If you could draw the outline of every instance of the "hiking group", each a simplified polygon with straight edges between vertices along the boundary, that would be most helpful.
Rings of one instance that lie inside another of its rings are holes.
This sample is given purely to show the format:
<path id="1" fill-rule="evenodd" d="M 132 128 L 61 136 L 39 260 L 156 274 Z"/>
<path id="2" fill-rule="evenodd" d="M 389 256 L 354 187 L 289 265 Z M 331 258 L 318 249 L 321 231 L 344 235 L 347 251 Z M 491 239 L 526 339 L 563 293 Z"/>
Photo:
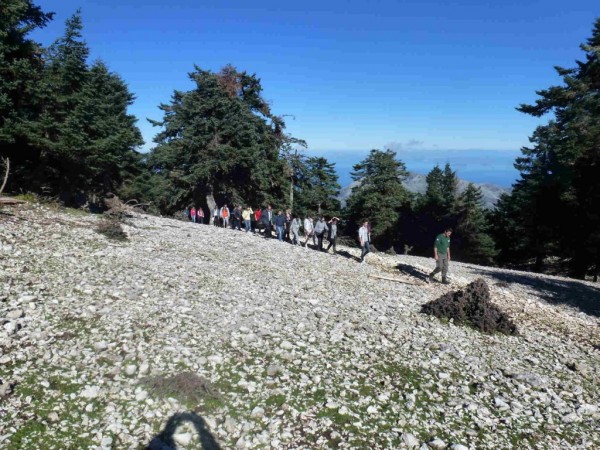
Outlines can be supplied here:
<path id="1" fill-rule="evenodd" d="M 273 238 L 273 230 L 278 240 L 308 248 L 308 243 L 311 238 L 315 249 L 327 252 L 333 247 L 333 255 L 337 252 L 336 246 L 339 219 L 333 216 L 328 222 L 322 214 L 316 220 L 308 214 L 303 220 L 289 210 L 284 211 L 278 210 L 276 215 L 270 204 L 265 209 L 236 206 L 231 211 L 226 203 L 223 207 L 214 206 L 207 223 L 218 227 L 231 228 L 241 231 L 243 226 L 245 232 L 252 232 L 256 234 L 262 234 L 266 239 Z M 436 261 L 436 268 L 427 276 L 428 281 L 434 281 L 434 277 L 438 272 L 442 272 L 442 283 L 449 284 L 447 277 L 450 258 L 450 236 L 453 231 L 449 228 L 436 237 L 434 244 L 434 257 Z M 366 255 L 370 253 L 371 231 L 371 226 L 368 220 L 363 220 L 358 231 L 358 238 L 361 249 L 360 263 L 364 263 Z M 185 220 L 190 220 L 195 223 L 204 224 L 205 217 L 203 208 L 192 207 L 184 209 L 183 216 Z M 304 244 L 300 239 L 300 228 L 303 228 Z M 323 239 L 328 239 L 329 245 L 324 249 Z"/>
<path id="2" fill-rule="evenodd" d="M 315 220 L 309 214 L 303 221 L 299 216 L 292 214 L 290 210 L 275 212 L 270 205 L 263 209 L 254 209 L 250 207 L 235 206 L 231 211 L 226 204 L 221 207 L 216 206 L 212 211 L 209 217 L 208 224 L 220 227 L 229 228 L 261 235 L 266 239 L 276 237 L 280 241 L 285 241 L 308 248 L 308 241 L 312 239 L 314 247 L 321 251 L 329 252 L 331 248 L 336 255 L 336 242 L 338 234 L 338 228 L 339 218 L 333 217 L 327 221 L 323 215 Z M 202 208 L 191 207 L 184 210 L 183 215 L 184 219 L 197 223 L 203 224 L 205 216 Z M 301 228 L 303 230 L 304 242 L 301 242 L 300 233 Z M 324 248 L 324 238 L 330 243 Z"/>

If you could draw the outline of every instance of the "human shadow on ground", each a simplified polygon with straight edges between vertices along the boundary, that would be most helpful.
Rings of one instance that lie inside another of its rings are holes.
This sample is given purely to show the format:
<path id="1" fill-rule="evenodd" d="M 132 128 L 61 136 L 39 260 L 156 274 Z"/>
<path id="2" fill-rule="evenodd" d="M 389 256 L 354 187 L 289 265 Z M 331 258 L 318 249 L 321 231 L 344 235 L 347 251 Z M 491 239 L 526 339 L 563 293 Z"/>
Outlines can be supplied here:
<path id="1" fill-rule="evenodd" d="M 514 273 L 506 272 L 492 268 L 476 267 L 472 267 L 468 269 L 473 273 L 487 276 L 498 280 L 499 282 L 520 284 L 534 289 L 539 292 L 539 296 L 550 304 L 563 304 L 574 307 L 586 314 L 600 317 L 600 286 L 597 287 L 588 285 L 578 280 L 570 280 L 549 278 L 538 274 L 520 273 Z"/>
<path id="2" fill-rule="evenodd" d="M 353 255 L 348 252 L 349 251 L 343 250 L 338 250 L 336 253 L 336 255 L 352 260 L 358 262 L 360 262 L 360 258 Z"/>
<path id="3" fill-rule="evenodd" d="M 222 448 L 218 443 L 213 435 L 209 430 L 204 419 L 194 412 L 183 412 L 172 415 L 169 419 L 163 430 L 153 438 L 146 448 L 146 450 L 177 450 L 178 446 L 175 442 L 174 436 L 177 428 L 185 423 L 191 423 L 194 427 L 203 449 L 206 450 L 222 450 Z"/>
<path id="4" fill-rule="evenodd" d="M 428 281 L 428 273 L 426 273 L 409 264 L 399 263 L 396 267 L 399 271 L 405 274 L 426 282 Z"/>

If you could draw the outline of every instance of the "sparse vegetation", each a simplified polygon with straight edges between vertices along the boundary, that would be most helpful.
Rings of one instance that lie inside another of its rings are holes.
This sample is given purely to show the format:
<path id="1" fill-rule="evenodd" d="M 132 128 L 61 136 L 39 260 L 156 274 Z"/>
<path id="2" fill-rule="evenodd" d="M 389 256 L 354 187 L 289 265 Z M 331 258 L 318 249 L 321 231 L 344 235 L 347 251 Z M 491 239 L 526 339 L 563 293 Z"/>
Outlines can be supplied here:
<path id="1" fill-rule="evenodd" d="M 127 235 L 123 229 L 122 225 L 118 217 L 114 215 L 105 215 L 98 224 L 96 231 L 110 239 L 119 241 L 123 241 L 127 240 Z"/>
<path id="2" fill-rule="evenodd" d="M 214 386 L 207 380 L 192 372 L 187 371 L 175 375 L 169 376 L 159 375 L 143 379 L 142 384 L 152 393 L 160 397 L 174 397 L 186 404 L 191 402 L 193 407 L 206 400 L 218 400 L 220 395 Z"/>

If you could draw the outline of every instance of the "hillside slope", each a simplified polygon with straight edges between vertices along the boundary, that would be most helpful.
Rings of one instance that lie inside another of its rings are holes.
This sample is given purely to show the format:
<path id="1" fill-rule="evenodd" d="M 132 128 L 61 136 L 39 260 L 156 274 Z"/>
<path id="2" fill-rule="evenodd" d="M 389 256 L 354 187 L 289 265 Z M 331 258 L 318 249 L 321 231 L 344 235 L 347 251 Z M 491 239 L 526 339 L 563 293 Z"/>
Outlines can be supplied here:
<path id="1" fill-rule="evenodd" d="M 367 265 L 356 264 L 357 248 L 344 248 L 338 257 L 239 232 L 142 215 L 127 220 L 127 242 L 112 242 L 94 231 L 100 217 L 27 205 L 0 211 L 0 280 L 0 447 L 5 449 L 168 448 L 203 448 L 416 448 L 429 441 L 432 448 L 477 449 L 551 449 L 600 448 L 598 379 L 600 366 L 600 289 L 591 283 L 452 262 L 452 286 L 422 283 L 421 277 L 433 267 L 433 259 L 405 256 L 369 255 Z M 480 276 L 488 282 L 494 303 L 510 314 L 521 331 L 521 336 L 486 335 L 420 314 L 421 305 Z M 403 283 L 373 278 L 369 275 L 394 277 Z"/>

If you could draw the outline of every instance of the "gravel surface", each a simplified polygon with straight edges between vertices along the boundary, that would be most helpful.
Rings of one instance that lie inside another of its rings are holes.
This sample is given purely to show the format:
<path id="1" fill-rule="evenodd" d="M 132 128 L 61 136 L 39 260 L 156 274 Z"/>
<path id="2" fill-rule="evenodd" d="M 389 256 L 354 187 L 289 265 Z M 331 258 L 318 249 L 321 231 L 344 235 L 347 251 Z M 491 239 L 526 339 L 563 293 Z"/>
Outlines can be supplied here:
<path id="1" fill-rule="evenodd" d="M 284 448 L 547 449 L 600 449 L 600 393 L 598 386 L 600 363 L 600 289 L 593 283 L 451 262 L 449 286 L 423 282 L 435 263 L 431 258 L 369 254 L 365 265 L 356 262 L 360 249 L 339 246 L 340 254 L 335 256 L 236 231 L 137 214 L 126 221 L 127 242 L 112 241 L 95 231 L 100 217 L 41 205 L 28 204 L 0 210 L 0 449 L 111 449 Z M 493 302 L 512 317 L 521 333 L 517 336 L 488 335 L 419 313 L 421 305 L 481 277 L 489 284 Z"/>

